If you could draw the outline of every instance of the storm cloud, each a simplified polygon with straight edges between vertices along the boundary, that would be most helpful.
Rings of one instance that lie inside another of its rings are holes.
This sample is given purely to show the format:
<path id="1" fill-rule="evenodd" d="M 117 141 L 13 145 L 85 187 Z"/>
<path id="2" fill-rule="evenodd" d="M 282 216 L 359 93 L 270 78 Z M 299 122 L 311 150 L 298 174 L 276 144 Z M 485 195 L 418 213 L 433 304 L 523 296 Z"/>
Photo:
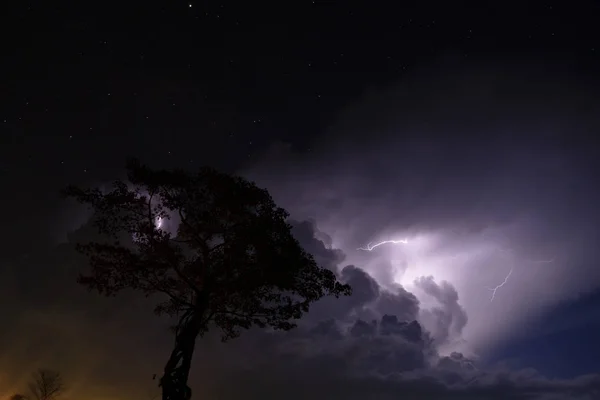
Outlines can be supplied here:
<path id="1" fill-rule="evenodd" d="M 561 66 L 553 68 L 536 63 L 469 64 L 453 59 L 445 59 L 394 87 L 374 88 L 340 114 L 310 152 L 298 153 L 283 143 L 274 145 L 262 161 L 247 168 L 243 174 L 269 189 L 277 200 L 298 219 L 310 219 L 328 240 L 325 246 L 345 254 L 337 272 L 357 287 L 356 298 L 337 304 L 336 319 L 342 315 L 341 308 L 360 320 L 351 327 L 349 332 L 371 332 L 384 315 L 397 315 L 402 321 L 417 321 L 429 339 L 440 363 L 414 373 L 420 378 L 408 382 L 403 378 L 384 379 L 387 389 L 419 391 L 417 381 L 439 388 L 435 398 L 495 398 L 491 395 L 519 398 L 588 398 L 590 387 L 596 388 L 597 377 L 559 382 L 517 371 L 498 371 L 484 360 L 506 341 L 529 335 L 534 321 L 552 308 L 600 287 L 600 274 L 595 267 L 594 240 L 598 233 L 597 193 L 585 190 L 597 180 L 597 149 L 587 140 L 600 126 L 596 112 L 600 108 L 593 95 Z M 453 383 L 441 383 L 448 365 L 464 365 Z M 382 240 L 404 240 L 408 243 L 387 244 L 367 252 L 359 249 Z M 476 378 L 471 367 L 478 365 Z M 561 328 L 553 325 L 546 332 Z"/>
<path id="2" fill-rule="evenodd" d="M 434 300 L 435 307 L 421 309 L 416 296 L 399 286 L 395 292 L 381 287 L 368 273 L 355 266 L 339 266 L 340 279 L 353 284 L 355 292 L 346 302 L 330 303 L 326 299 L 317 304 L 317 316 L 312 309 L 297 330 L 287 333 L 270 333 L 255 331 L 233 345 L 237 350 L 230 363 L 214 381 L 209 394 L 224 399 L 246 398 L 257 399 L 272 395 L 295 399 L 317 398 L 378 399 L 504 399 L 508 398 L 540 400 L 549 399 L 592 399 L 600 394 L 600 375 L 590 375 L 568 380 L 549 379 L 532 369 L 512 370 L 500 365 L 483 365 L 459 352 L 440 354 L 438 349 L 458 338 L 468 321 L 455 288 L 448 282 L 437 283 L 431 276 L 416 279 L 415 287 Z M 315 230 L 313 238 L 305 243 L 314 245 L 319 232 Z M 324 244 L 316 247 L 325 255 L 328 246 Z M 332 316 L 317 322 L 319 316 Z"/>
<path id="3" fill-rule="evenodd" d="M 594 164 L 598 150 L 586 144 L 584 137 L 598 127 L 598 105 L 576 79 L 538 64 L 508 64 L 503 68 L 443 61 L 396 86 L 371 90 L 340 114 L 310 153 L 298 153 L 284 143 L 275 144 L 263 158 L 240 172 L 270 190 L 277 202 L 291 212 L 295 236 L 319 263 L 353 286 L 354 296 L 337 300 L 326 298 L 314 305 L 295 330 L 285 334 L 250 330 L 232 343 L 220 344 L 216 334 L 200 339 L 190 381 L 198 397 L 262 399 L 266 398 L 313 399 L 594 399 L 599 395 L 600 379 L 596 374 L 568 380 L 551 380 L 532 370 L 514 370 L 485 362 L 498 345 L 514 337 L 528 335 L 531 321 L 556 305 L 600 286 L 600 270 L 595 268 L 594 241 L 598 234 L 597 195 L 584 190 L 598 178 Z M 44 366 L 60 369 L 71 384 L 71 397 L 152 399 L 158 390 L 151 376 L 160 372 L 172 344 L 168 321 L 152 316 L 152 301 L 129 293 L 111 300 L 88 294 L 73 282 L 84 262 L 73 254 L 70 242 L 31 256 L 26 254 L 4 262 L 0 300 L 24 305 L 0 338 L 12 346 L 2 352 L 0 380 L 7 396 L 22 387 L 31 369 Z M 406 239 L 407 243 L 389 244 L 370 251 L 360 250 L 370 242 Z M 44 288 L 35 291 L 30 279 L 44 280 Z M 71 242 L 86 234 L 85 227 L 67 238 Z M 511 275 L 492 300 L 491 291 Z M 12 360 L 20 360 L 18 368 L 11 368 Z"/>
<path id="4" fill-rule="evenodd" d="M 244 174 L 270 190 L 276 199 L 298 219 L 311 218 L 331 239 L 332 247 L 344 250 L 347 262 L 366 270 L 384 288 L 399 283 L 435 311 L 453 315 L 453 323 L 472 352 L 483 355 L 513 335 L 525 335 L 527 322 L 552 307 L 600 286 L 600 273 L 593 265 L 593 238 L 599 226 L 595 209 L 599 196 L 586 190 L 597 178 L 597 147 L 586 145 L 590 132 L 598 128 L 597 103 L 590 92 L 559 67 L 540 72 L 540 63 L 507 63 L 504 67 L 458 62 L 453 59 L 444 59 L 394 87 L 374 88 L 339 116 L 309 154 L 296 152 L 285 144 L 275 145 L 263 161 L 248 168 Z M 431 276 L 439 286 L 444 280 L 454 287 L 464 310 L 434 305 L 437 301 L 415 284 L 415 280 Z M 384 245 L 370 252 L 356 250 L 372 241 L 408 239 L 408 245 Z M 491 289 L 500 284 L 510 272 L 510 278 L 491 301 Z"/>

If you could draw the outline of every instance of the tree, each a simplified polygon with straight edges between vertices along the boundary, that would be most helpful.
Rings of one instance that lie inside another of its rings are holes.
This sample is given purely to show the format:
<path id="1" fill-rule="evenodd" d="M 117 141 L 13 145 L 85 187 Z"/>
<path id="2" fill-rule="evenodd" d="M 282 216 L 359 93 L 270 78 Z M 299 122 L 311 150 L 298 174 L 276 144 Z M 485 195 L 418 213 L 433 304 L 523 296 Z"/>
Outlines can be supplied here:
<path id="1" fill-rule="evenodd" d="M 90 272 L 79 277 L 80 283 L 105 295 L 113 295 L 123 289 L 132 288 L 148 295 L 162 295 L 154 312 L 176 317 L 174 348 L 165 366 L 160 382 L 163 400 L 182 400 L 191 398 L 191 391 L 187 383 L 196 340 L 212 328 L 219 328 L 223 342 L 236 337 L 243 331 L 253 326 L 290 330 L 316 300 L 329 295 L 337 297 L 351 294 L 350 286 L 339 283 L 334 273 L 317 265 L 313 257 L 304 250 L 292 235 L 287 212 L 276 205 L 268 192 L 243 178 L 222 173 L 207 167 L 193 174 L 182 170 L 153 170 L 136 160 L 127 162 L 128 182 L 117 180 L 108 192 L 71 186 L 64 190 L 65 195 L 92 207 L 93 222 L 99 233 L 111 240 L 77 244 L 77 249 L 88 257 Z M 164 220 L 177 226 L 172 232 L 162 227 Z"/>
<path id="2" fill-rule="evenodd" d="M 56 371 L 45 369 L 39 369 L 33 374 L 31 382 L 29 384 L 29 390 L 33 400 L 54 400 L 60 396 L 65 390 L 65 388 L 61 374 Z"/>

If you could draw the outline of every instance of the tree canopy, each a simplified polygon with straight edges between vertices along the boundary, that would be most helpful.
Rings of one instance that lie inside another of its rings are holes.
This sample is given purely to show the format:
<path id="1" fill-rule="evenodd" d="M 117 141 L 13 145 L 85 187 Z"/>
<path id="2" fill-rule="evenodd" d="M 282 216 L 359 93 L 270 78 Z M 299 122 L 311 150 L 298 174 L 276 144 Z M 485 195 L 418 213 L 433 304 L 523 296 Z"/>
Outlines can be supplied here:
<path id="1" fill-rule="evenodd" d="M 128 179 L 115 181 L 109 191 L 92 188 L 66 187 L 64 194 L 90 206 L 93 211 L 92 222 L 105 239 L 77 244 L 77 249 L 88 257 L 91 269 L 79 277 L 79 283 L 106 295 L 113 295 L 126 288 L 138 290 L 147 295 L 163 294 L 157 302 L 155 312 L 177 317 L 176 344 L 161 381 L 164 399 L 179 399 L 189 397 L 191 392 L 181 392 L 181 386 L 186 382 L 196 337 L 201 336 L 212 327 L 219 329 L 223 340 L 234 338 L 243 330 L 255 326 L 286 330 L 294 328 L 298 319 L 309 310 L 310 304 L 325 296 L 350 295 L 350 287 L 339 282 L 333 272 L 317 265 L 312 256 L 304 250 L 292 234 L 287 212 L 276 205 L 268 191 L 240 177 L 223 173 L 207 167 L 193 173 L 182 170 L 152 170 L 135 159 L 127 163 Z M 165 394 L 167 383 L 173 390 Z M 176 369 L 182 374 L 176 379 Z"/>

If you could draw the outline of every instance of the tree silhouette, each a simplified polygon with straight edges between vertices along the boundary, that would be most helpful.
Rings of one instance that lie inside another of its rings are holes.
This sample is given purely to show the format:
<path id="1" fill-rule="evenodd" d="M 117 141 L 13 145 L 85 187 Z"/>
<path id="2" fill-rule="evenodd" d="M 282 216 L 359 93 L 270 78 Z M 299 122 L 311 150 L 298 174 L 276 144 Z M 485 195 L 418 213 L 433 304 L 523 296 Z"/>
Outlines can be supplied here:
<path id="1" fill-rule="evenodd" d="M 34 373 L 28 386 L 33 400 L 54 400 L 62 394 L 65 390 L 65 388 L 61 374 L 56 371 L 45 369 L 39 369 Z"/>
<path id="2" fill-rule="evenodd" d="M 27 396 L 26 396 L 22 394 L 16 393 L 17 394 L 13 394 L 10 398 L 10 400 L 27 400 Z"/>
<path id="3" fill-rule="evenodd" d="M 98 189 L 84 189 L 72 186 L 65 189 L 64 194 L 90 206 L 94 212 L 92 219 L 99 233 L 111 240 L 78 244 L 77 249 L 88 257 L 91 269 L 89 274 L 79 276 L 80 283 L 105 295 L 112 295 L 125 288 L 133 288 L 148 295 L 159 294 L 163 296 L 156 306 L 156 313 L 177 317 L 174 348 L 166 364 L 160 382 L 163 400 L 188 400 L 192 394 L 187 382 L 196 339 L 213 327 L 220 329 L 222 341 L 237 337 L 243 330 L 255 326 L 289 331 L 313 302 L 327 295 L 339 296 L 351 294 L 351 288 L 338 282 L 334 273 L 318 266 L 311 255 L 306 252 L 292 235 L 287 212 L 276 205 L 267 191 L 242 178 L 222 173 L 210 168 L 202 168 L 196 174 L 180 170 L 153 170 L 131 159 L 127 164 L 128 182 L 116 181 L 110 191 L 104 193 Z M 163 228 L 163 224 L 177 226 L 172 232 Z"/>

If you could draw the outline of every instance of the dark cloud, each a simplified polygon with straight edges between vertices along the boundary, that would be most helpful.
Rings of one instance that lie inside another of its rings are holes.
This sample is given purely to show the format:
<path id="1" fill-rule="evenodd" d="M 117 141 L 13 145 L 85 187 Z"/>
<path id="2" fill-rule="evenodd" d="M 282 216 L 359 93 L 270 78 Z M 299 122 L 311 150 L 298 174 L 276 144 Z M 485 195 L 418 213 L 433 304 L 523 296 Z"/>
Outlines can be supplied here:
<path id="1" fill-rule="evenodd" d="M 318 230 L 314 220 L 306 220 L 304 221 L 291 221 L 292 231 L 297 240 L 301 243 L 304 249 L 312 255 L 320 266 L 331 270 L 337 272 L 338 265 L 344 261 L 345 257 L 342 251 L 331 247 L 331 238 L 325 233 Z"/>
<path id="2" fill-rule="evenodd" d="M 432 350 L 431 343 L 417 322 L 403 322 L 392 316 L 386 316 L 380 320 L 369 323 L 358 321 L 345 332 L 332 321 L 320 324 L 319 328 L 271 338 L 270 345 L 278 348 L 280 352 L 268 352 L 268 359 L 254 352 L 245 355 L 253 359 L 253 367 L 241 370 L 232 368 L 213 388 L 211 394 L 225 400 L 243 397 L 250 399 L 258 399 L 270 396 L 292 399 L 329 399 L 333 398 L 356 399 L 441 399 L 468 399 L 591 400 L 600 393 L 600 376 L 592 375 L 570 380 L 549 380 L 532 370 L 511 371 L 500 368 L 486 370 L 478 369 L 473 361 L 458 353 L 439 358 Z"/>
<path id="3" fill-rule="evenodd" d="M 460 338 L 463 329 L 469 321 L 465 310 L 459 303 L 459 297 L 455 288 L 447 282 L 442 282 L 438 285 L 430 275 L 429 277 L 421 277 L 415 281 L 415 286 L 420 289 L 427 295 L 436 300 L 439 305 L 421 311 L 420 320 L 432 335 L 435 341 L 442 345 L 450 340 L 456 340 Z"/>
<path id="4" fill-rule="evenodd" d="M 419 306 L 419 302 L 416 296 L 398 285 L 396 288 L 381 291 L 380 295 L 372 306 L 380 315 L 394 315 L 403 320 L 414 320 L 418 318 Z"/>
<path id="5" fill-rule="evenodd" d="M 352 295 L 342 300 L 349 309 L 353 310 L 370 303 L 376 300 L 380 294 L 380 288 L 378 284 L 369 274 L 353 265 L 348 265 L 341 270 L 341 279 L 346 283 L 350 284 L 353 289 Z"/>

